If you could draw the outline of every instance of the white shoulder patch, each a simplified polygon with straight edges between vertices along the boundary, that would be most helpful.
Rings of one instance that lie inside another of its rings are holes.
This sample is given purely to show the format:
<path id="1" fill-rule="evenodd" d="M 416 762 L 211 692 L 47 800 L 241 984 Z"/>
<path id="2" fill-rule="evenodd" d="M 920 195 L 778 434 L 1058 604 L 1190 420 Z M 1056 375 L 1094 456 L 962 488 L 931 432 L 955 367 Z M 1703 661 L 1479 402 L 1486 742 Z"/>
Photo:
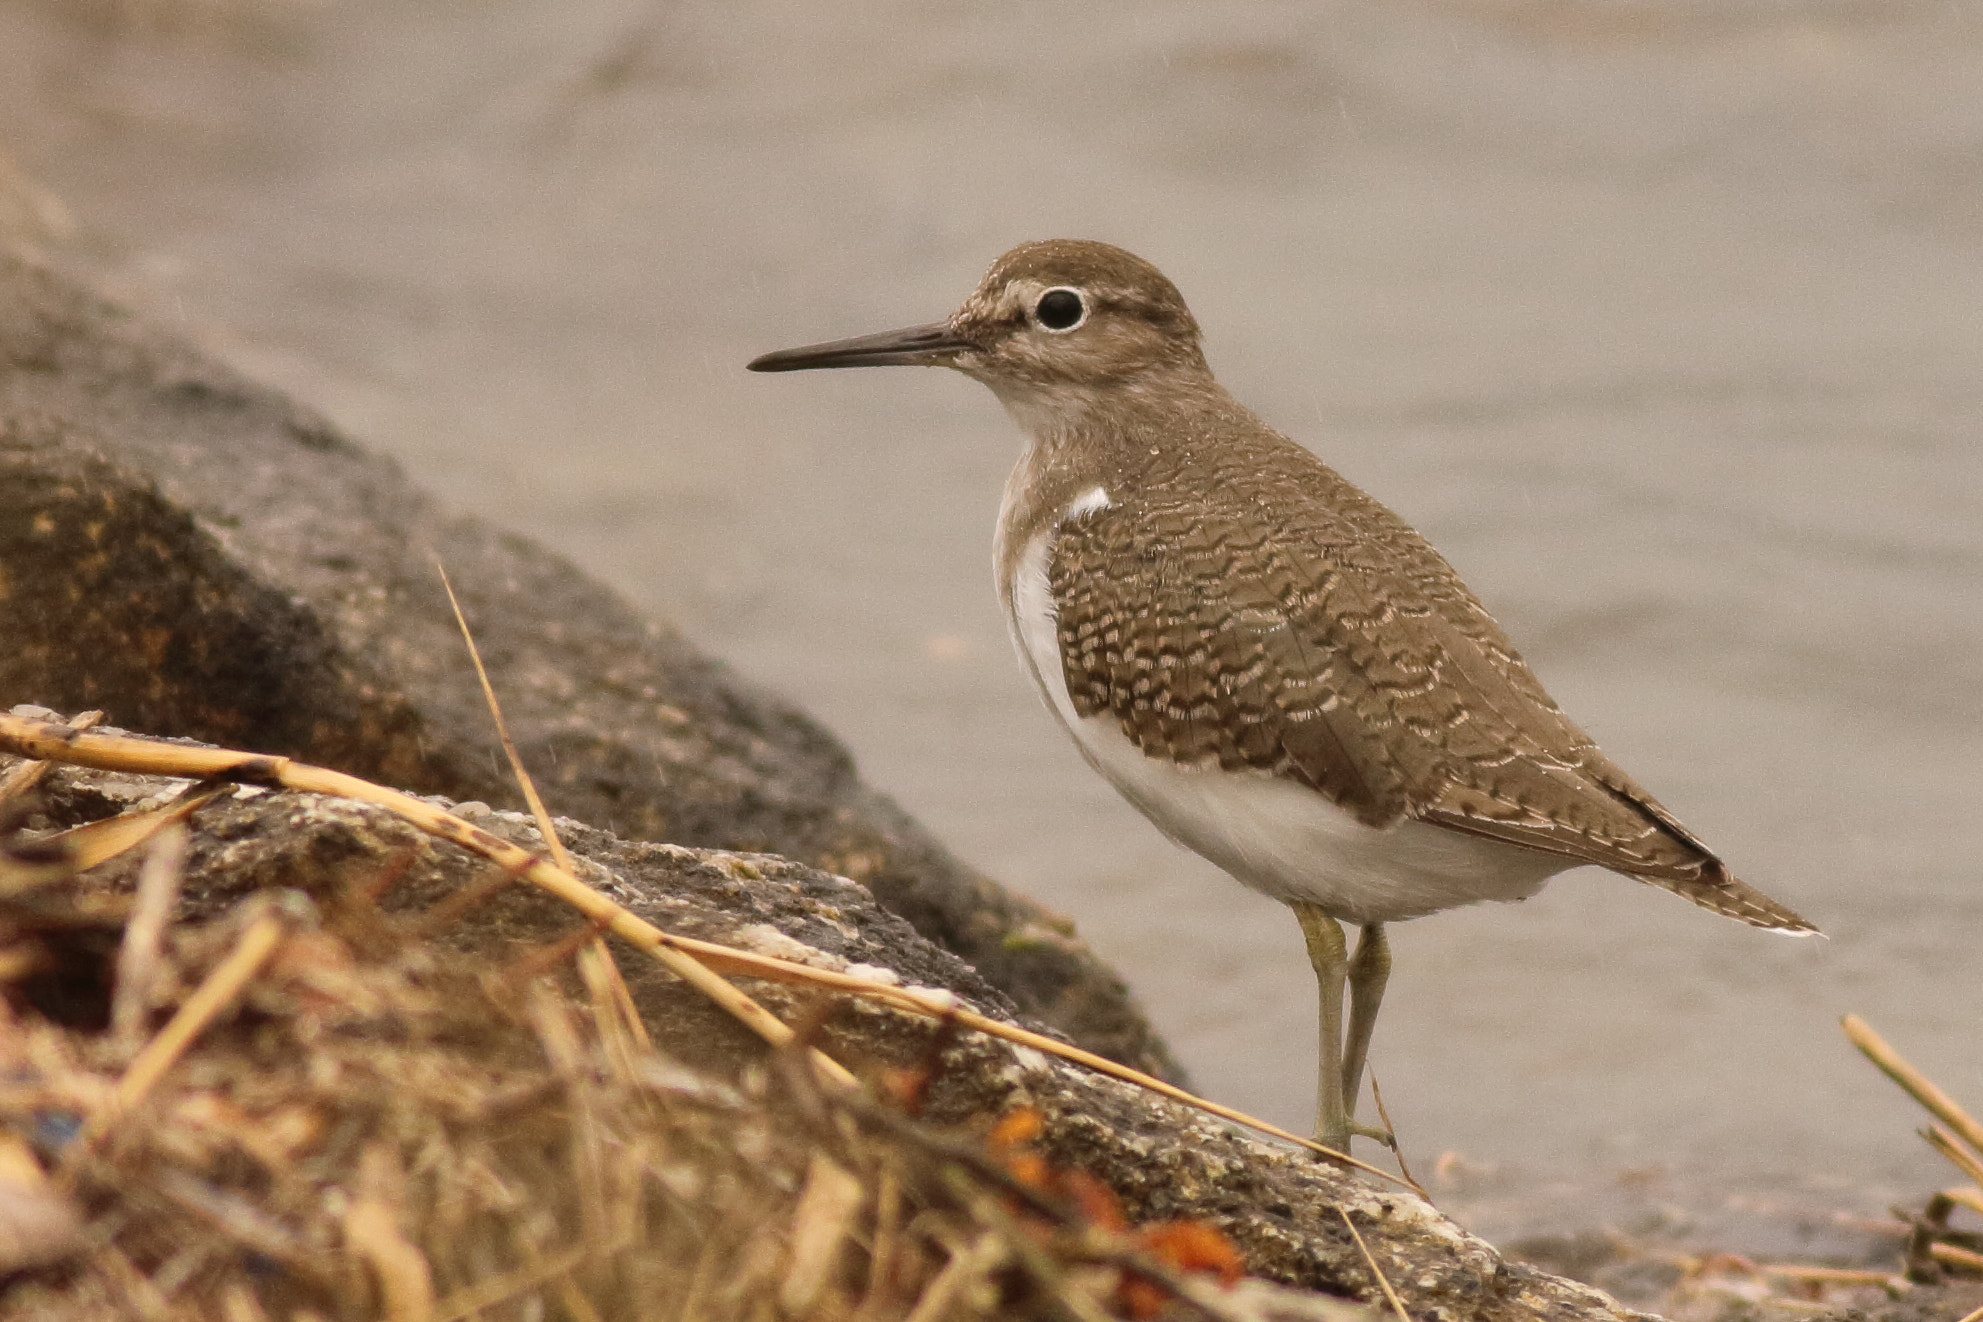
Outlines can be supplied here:
<path id="1" fill-rule="evenodd" d="M 1097 485 L 1077 498 L 1067 506 L 1062 515 L 1062 522 L 1074 520 L 1099 511 L 1111 508 L 1113 504 L 1111 496 L 1104 487 Z"/>

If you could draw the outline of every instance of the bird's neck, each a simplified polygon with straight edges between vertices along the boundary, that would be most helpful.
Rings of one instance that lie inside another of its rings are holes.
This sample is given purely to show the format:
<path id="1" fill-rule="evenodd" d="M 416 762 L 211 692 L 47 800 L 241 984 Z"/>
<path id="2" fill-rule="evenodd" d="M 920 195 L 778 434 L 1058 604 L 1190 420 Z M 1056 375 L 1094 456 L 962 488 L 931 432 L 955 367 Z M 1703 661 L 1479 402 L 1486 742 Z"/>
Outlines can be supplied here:
<path id="1" fill-rule="evenodd" d="M 1200 413 L 1225 411 L 1238 407 L 1205 366 L 1168 364 L 1163 368 L 1098 381 L 1046 380 L 982 377 L 1035 447 L 1058 445 L 1075 438 L 1117 436 L 1168 425 Z"/>
<path id="2" fill-rule="evenodd" d="M 1153 373 L 1103 384 L 986 381 L 1027 436 L 1027 446 L 1006 481 L 995 554 L 1001 593 L 1008 593 L 1013 568 L 1034 536 L 1058 522 L 1072 505 L 1100 490 L 1112 504 L 1132 496 L 1152 470 L 1174 470 L 1190 448 L 1211 443 L 1238 417 L 1251 417 L 1206 370 Z"/>

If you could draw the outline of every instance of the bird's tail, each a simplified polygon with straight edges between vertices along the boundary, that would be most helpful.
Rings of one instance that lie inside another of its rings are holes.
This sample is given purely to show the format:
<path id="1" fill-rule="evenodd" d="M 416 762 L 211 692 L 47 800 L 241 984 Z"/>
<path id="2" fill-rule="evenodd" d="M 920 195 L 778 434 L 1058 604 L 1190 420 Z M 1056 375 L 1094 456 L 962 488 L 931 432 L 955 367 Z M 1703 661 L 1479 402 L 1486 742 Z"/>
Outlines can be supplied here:
<path id="1" fill-rule="evenodd" d="M 1779 931 L 1789 935 L 1822 935 L 1817 927 L 1794 912 L 1732 876 L 1724 874 L 1678 878 L 1639 875 L 1639 880 L 1670 891 L 1702 907 L 1760 928 Z"/>

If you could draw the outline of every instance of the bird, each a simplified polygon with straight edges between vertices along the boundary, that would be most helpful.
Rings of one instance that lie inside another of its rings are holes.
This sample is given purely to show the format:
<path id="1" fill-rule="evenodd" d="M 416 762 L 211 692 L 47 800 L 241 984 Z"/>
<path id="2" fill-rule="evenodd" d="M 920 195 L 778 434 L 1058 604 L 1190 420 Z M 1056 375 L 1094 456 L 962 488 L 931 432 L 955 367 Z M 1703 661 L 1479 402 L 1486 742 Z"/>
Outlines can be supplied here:
<path id="1" fill-rule="evenodd" d="M 949 367 L 990 387 L 1027 439 L 1005 486 L 993 549 L 998 593 L 1023 668 L 1087 762 L 1165 835 L 1296 914 L 1316 978 L 1320 1013 L 1315 1141 L 1344 1155 L 1356 1135 L 1396 1142 L 1387 1130 L 1357 1123 L 1354 1110 L 1392 960 L 1385 925 L 1477 902 L 1524 900 L 1566 869 L 1592 863 L 1759 928 L 1806 935 L 1816 927 L 1745 883 L 1566 716 L 1455 569 L 1403 519 L 1234 399 L 1209 369 L 1198 324 L 1174 284 L 1148 261 L 1104 242 L 1060 239 L 1025 243 L 1003 254 L 947 320 L 763 354 L 747 365 L 754 372 L 903 365 Z M 1359 929 L 1353 953 L 1343 925 Z"/>

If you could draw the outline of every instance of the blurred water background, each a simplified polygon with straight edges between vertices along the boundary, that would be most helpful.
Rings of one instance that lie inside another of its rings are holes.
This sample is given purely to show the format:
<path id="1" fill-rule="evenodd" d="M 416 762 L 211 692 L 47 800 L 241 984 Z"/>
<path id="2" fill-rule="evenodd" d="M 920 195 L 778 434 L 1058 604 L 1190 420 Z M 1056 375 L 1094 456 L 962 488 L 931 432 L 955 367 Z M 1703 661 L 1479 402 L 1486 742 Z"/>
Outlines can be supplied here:
<path id="1" fill-rule="evenodd" d="M 1035 236 L 1102 237 L 1152 258 L 1183 288 L 1234 393 L 1414 521 L 1462 569 L 1570 712 L 1749 879 L 1823 925 L 1828 942 L 1772 939 L 1599 871 L 1573 872 L 1526 905 L 1451 913 L 1392 929 L 1398 964 L 1373 1060 L 1409 1155 L 1490 1230 L 1622 1215 L 1819 1221 L 1945 1183 L 1905 1101 L 1845 1047 L 1834 1020 L 1857 1010 L 1953 1092 L 1983 1105 L 1983 453 L 1983 7 L 1968 0 L 1098 0 L 1079 6 L 951 0 L 317 0 L 0 0 L 0 149 L 13 158 L 17 222 L 243 366 L 309 400 L 453 501 L 543 540 L 828 721 L 878 783 L 988 872 L 1060 908 L 1127 974 L 1205 1092 L 1298 1129 L 1311 1121 L 1313 987 L 1292 918 L 1166 843 L 1084 767 L 1017 672 L 990 587 L 990 527 L 1018 435 L 987 391 L 945 372 L 753 378 L 740 365 L 757 351 L 943 316 L 1004 247 Z"/>

